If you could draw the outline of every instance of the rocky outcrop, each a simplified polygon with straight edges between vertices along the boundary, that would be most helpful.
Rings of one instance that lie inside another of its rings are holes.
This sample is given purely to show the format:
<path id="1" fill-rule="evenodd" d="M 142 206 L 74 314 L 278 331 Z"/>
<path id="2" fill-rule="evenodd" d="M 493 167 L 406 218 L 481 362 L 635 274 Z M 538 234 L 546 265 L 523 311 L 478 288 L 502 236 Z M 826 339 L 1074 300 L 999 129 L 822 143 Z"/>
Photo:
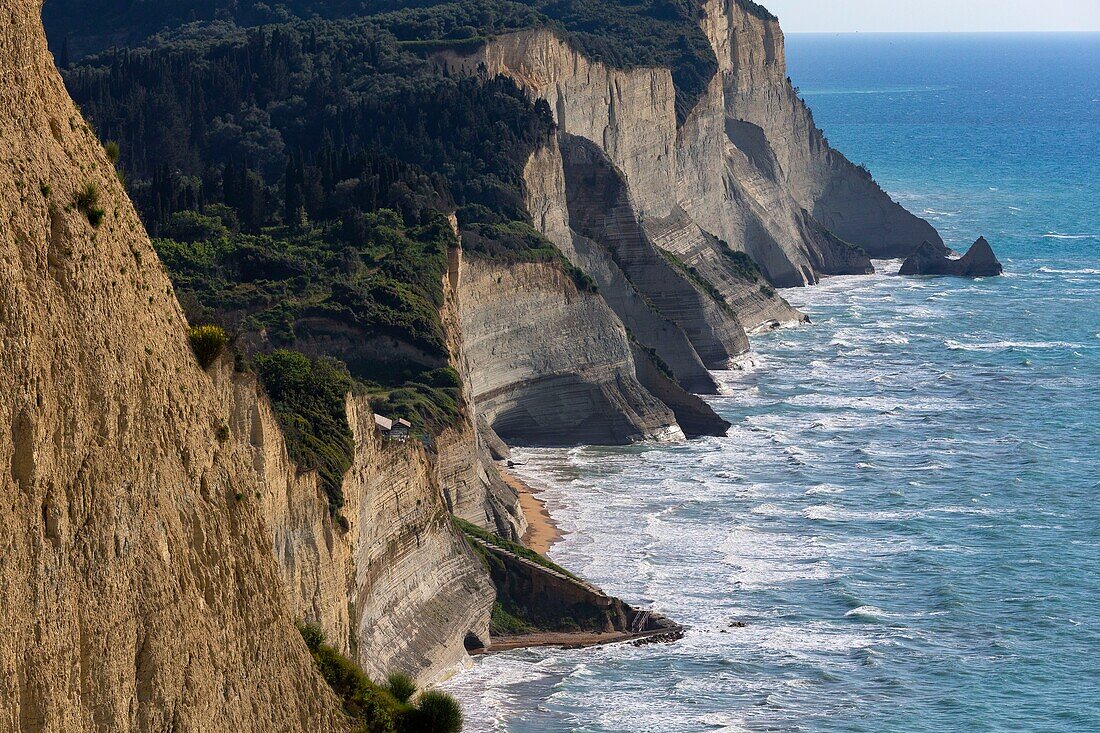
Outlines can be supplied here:
<path id="1" fill-rule="evenodd" d="M 582 580 L 546 563 L 536 562 L 498 545 L 469 535 L 468 540 L 486 560 L 503 606 L 536 629 L 533 633 L 566 631 L 572 634 L 618 634 L 620 639 L 675 633 L 683 629 L 658 613 L 636 609 Z M 555 638 L 557 644 L 568 644 L 568 635 Z M 514 646 L 512 637 L 505 641 L 504 646 Z"/>
<path id="2" fill-rule="evenodd" d="M 580 289 L 559 263 L 508 263 L 468 257 L 461 264 L 459 307 L 465 349 L 470 365 L 469 386 L 472 399 L 487 423 L 508 443 L 533 445 L 620 444 L 648 438 L 683 436 L 671 411 L 638 383 L 628 335 L 612 311 L 596 293 Z"/>
<path id="3" fill-rule="evenodd" d="M 4 514 L 0 531 L 0 729 L 15 731 L 200 731 L 215 726 L 238 731 L 313 731 L 347 729 L 339 703 L 319 676 L 293 623 L 259 495 L 265 490 L 243 443 L 218 438 L 229 414 L 190 351 L 182 311 L 109 160 L 66 94 L 46 49 L 37 2 L 0 1 L 4 22 L 0 29 L 0 143 L 5 153 L 0 159 L 0 426 L 0 499 Z"/>
<path id="4" fill-rule="evenodd" d="M 717 415 L 711 407 L 701 398 L 682 389 L 674 380 L 666 365 L 658 361 L 659 357 L 646 351 L 636 342 L 632 347 L 638 380 L 646 389 L 672 410 L 678 424 L 688 438 L 707 436 L 722 437 L 726 436 L 732 424 Z"/>
<path id="5" fill-rule="evenodd" d="M 977 277 L 990 277 L 1003 275 L 1003 267 L 985 237 L 980 237 L 962 257 L 955 258 L 945 255 L 935 246 L 925 243 L 911 256 L 905 260 L 900 270 L 899 275 L 919 275 Z"/>
<path id="6" fill-rule="evenodd" d="M 234 372 L 227 358 L 212 372 L 232 409 L 228 425 L 232 434 L 248 442 L 255 470 L 265 479 L 256 500 L 263 504 L 275 552 L 295 617 L 319 625 L 329 642 L 353 658 L 376 680 L 398 670 L 428 684 L 466 660 L 464 641 L 468 634 L 486 640 L 494 591 L 482 569 L 453 528 L 439 482 L 439 461 L 418 441 L 386 441 L 376 430 L 368 399 L 350 395 L 347 408 L 355 446 L 354 459 L 342 485 L 344 527 L 333 517 L 315 471 L 303 472 L 290 460 L 278 422 L 252 376 Z"/>

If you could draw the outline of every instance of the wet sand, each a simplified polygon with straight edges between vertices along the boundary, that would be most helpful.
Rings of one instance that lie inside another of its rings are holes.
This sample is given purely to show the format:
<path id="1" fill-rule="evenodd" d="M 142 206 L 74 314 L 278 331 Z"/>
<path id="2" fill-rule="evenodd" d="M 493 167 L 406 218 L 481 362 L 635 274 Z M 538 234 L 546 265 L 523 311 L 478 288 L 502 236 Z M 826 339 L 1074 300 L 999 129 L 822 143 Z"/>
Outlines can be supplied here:
<path id="1" fill-rule="evenodd" d="M 547 510 L 544 502 L 538 498 L 538 493 L 514 475 L 502 468 L 499 472 L 506 482 L 516 490 L 519 495 L 521 506 L 528 523 L 528 527 L 522 539 L 522 543 L 530 549 L 545 555 L 553 545 L 562 539 L 563 535 L 555 523 Z"/>

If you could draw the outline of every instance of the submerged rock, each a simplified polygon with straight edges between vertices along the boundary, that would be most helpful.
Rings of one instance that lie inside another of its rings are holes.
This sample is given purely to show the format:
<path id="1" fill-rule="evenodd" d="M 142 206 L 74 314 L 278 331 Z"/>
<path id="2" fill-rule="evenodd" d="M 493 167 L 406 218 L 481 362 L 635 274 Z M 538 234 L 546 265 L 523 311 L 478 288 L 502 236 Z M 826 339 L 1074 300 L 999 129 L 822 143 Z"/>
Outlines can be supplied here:
<path id="1" fill-rule="evenodd" d="M 961 258 L 952 258 L 944 254 L 935 246 L 926 242 L 919 247 L 916 252 L 904 261 L 899 274 L 904 275 L 923 275 L 976 277 L 999 276 L 1003 274 L 1003 268 L 985 237 L 980 237 Z"/>

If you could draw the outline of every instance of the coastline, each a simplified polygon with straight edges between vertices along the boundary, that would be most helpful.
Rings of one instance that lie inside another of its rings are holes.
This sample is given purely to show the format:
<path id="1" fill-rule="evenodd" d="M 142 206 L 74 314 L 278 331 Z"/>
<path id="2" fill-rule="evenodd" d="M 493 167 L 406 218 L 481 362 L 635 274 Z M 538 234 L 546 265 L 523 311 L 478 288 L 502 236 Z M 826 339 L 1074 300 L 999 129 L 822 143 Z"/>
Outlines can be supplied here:
<path id="1" fill-rule="evenodd" d="M 470 652 L 471 656 L 476 656 L 529 648 L 555 647 L 565 649 L 574 649 L 587 648 L 625 642 L 632 642 L 636 645 L 656 643 L 670 643 L 680 639 L 685 631 L 678 624 L 665 628 L 636 632 L 612 632 L 600 633 L 578 632 L 542 632 L 520 636 L 500 636 L 487 648 Z"/>
<path id="2" fill-rule="evenodd" d="M 544 501 L 538 497 L 539 492 L 520 479 L 506 468 L 499 468 L 500 475 L 519 495 L 521 506 L 528 523 L 528 527 L 520 542 L 529 549 L 544 555 L 557 543 L 563 539 L 563 533 L 553 519 L 548 510 Z"/>

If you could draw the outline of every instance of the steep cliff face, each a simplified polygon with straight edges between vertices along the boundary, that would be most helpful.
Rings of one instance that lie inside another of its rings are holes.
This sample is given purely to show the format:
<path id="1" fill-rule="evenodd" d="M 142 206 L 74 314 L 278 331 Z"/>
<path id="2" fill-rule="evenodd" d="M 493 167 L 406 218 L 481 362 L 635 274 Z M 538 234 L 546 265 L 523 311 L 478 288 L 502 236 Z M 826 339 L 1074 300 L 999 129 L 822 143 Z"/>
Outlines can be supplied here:
<path id="1" fill-rule="evenodd" d="M 932 227 L 890 200 L 868 175 L 830 148 L 786 77 L 783 36 L 778 24 L 746 9 L 737 0 L 706 0 L 701 23 L 718 58 L 719 71 L 682 124 L 677 124 L 672 72 L 663 68 L 614 69 L 586 58 L 549 30 L 534 30 L 499 37 L 468 58 L 442 54 L 440 61 L 455 70 L 506 74 L 549 103 L 562 133 L 597 145 L 624 180 L 633 215 L 654 243 L 694 267 L 732 302 L 743 301 L 738 314 L 750 330 L 768 322 L 789 320 L 793 314 L 771 296 L 744 300 L 745 290 L 727 281 L 738 271 L 720 256 L 725 246 L 752 255 L 772 284 L 786 286 L 813 283 L 822 275 L 870 273 L 869 253 L 875 256 L 903 256 L 924 241 L 942 243 Z"/>
<path id="2" fill-rule="evenodd" d="M 485 419 L 471 386 L 473 369 L 463 334 L 460 308 L 462 271 L 462 251 L 454 248 L 449 254 L 448 272 L 444 285 L 444 304 L 442 315 L 452 365 L 462 378 L 466 410 L 460 422 L 436 438 L 440 482 L 450 511 L 457 516 L 478 526 L 493 530 L 510 539 L 519 540 L 528 526 L 515 489 L 500 476 L 493 459 L 505 458 L 508 448 Z M 457 220 L 452 223 L 457 235 Z"/>
<path id="3" fill-rule="evenodd" d="M 46 49 L 38 15 L 41 3 L 3 0 L 0 33 L 0 143 L 5 151 L 0 162 L 0 345 L 0 499 L 4 511 L 0 542 L 0 729 L 26 731 L 201 731 L 217 726 L 240 731 L 305 731 L 346 729 L 338 702 L 318 675 L 292 622 L 257 493 L 264 490 L 241 443 L 217 438 L 229 416 L 189 349 L 184 320 L 169 283 L 105 154 L 69 100 Z"/>
<path id="4" fill-rule="evenodd" d="M 890 199 L 867 173 L 830 146 L 806 106 L 798 97 L 787 76 L 784 35 L 778 21 L 749 12 L 736 0 L 705 0 L 703 27 L 718 58 L 730 140 L 759 164 L 755 166 L 784 188 L 798 205 L 839 238 L 862 248 L 873 257 L 904 257 L 926 240 L 942 248 L 943 242 L 934 228 Z"/>
<path id="5" fill-rule="evenodd" d="M 493 591 L 486 574 L 452 526 L 439 484 L 439 461 L 415 441 L 385 441 L 375 428 L 369 400 L 350 395 L 346 409 L 355 444 L 354 461 L 343 482 L 345 527 L 340 527 L 332 518 L 316 472 L 301 472 L 289 457 L 277 419 L 250 374 L 234 374 L 227 358 L 216 369 L 217 382 L 231 407 L 230 432 L 248 444 L 255 469 L 264 479 L 260 494 L 279 566 L 295 617 L 318 624 L 332 644 L 354 658 L 371 677 L 382 680 L 389 672 L 402 671 L 428 684 L 466 659 L 464 642 L 468 634 L 486 641 Z"/>
<path id="6" fill-rule="evenodd" d="M 461 263 L 459 302 L 465 347 L 471 369 L 469 384 L 473 400 L 489 425 L 508 442 L 533 445 L 558 445 L 624 443 L 640 439 L 683 436 L 671 411 L 638 383 L 628 335 L 609 307 L 597 294 L 580 290 L 557 263 L 506 264 L 470 257 Z"/>

